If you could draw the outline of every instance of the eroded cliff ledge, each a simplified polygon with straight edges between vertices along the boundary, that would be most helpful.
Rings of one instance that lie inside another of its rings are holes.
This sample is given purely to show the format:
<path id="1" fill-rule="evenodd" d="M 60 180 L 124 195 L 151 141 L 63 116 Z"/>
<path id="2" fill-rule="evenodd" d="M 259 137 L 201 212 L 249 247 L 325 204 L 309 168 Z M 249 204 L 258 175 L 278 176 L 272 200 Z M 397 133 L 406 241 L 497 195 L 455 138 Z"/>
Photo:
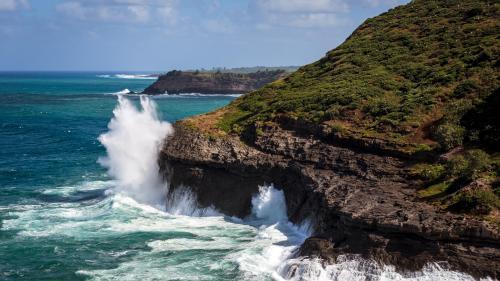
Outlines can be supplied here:
<path id="1" fill-rule="evenodd" d="M 453 269 L 470 273 L 476 276 L 500 276 L 500 238 L 497 226 L 471 216 L 452 214 L 419 200 L 417 196 L 417 188 L 420 183 L 407 177 L 408 160 L 383 156 L 328 144 L 319 140 L 314 136 L 286 130 L 275 124 L 269 124 L 259 129 L 250 145 L 245 144 L 238 138 L 230 135 L 213 137 L 183 122 L 175 124 L 175 134 L 168 139 L 161 153 L 160 162 L 161 168 L 172 190 L 181 185 L 190 187 L 196 194 L 201 207 L 214 206 L 228 215 L 243 217 L 249 214 L 252 195 L 256 193 L 260 184 L 271 183 L 284 190 L 290 219 L 297 223 L 307 218 L 313 221 L 315 235 L 304 243 L 300 254 L 318 256 L 333 262 L 338 254 L 358 254 L 385 264 L 395 264 L 399 270 L 417 270 L 430 261 L 447 261 Z"/>

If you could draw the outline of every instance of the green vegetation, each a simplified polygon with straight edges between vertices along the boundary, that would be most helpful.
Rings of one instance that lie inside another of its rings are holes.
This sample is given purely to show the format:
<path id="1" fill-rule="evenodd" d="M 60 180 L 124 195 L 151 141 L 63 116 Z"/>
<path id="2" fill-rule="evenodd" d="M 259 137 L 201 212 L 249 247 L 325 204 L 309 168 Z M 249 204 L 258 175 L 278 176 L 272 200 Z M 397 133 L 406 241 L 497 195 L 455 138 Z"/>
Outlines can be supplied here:
<path id="1" fill-rule="evenodd" d="M 310 134 L 318 134 L 318 138 L 339 138 L 360 147 L 377 149 L 381 152 L 398 152 L 392 155 L 403 155 L 414 163 L 409 170 L 410 176 L 419 179 L 422 184 L 417 194 L 421 199 L 449 211 L 477 215 L 500 226 L 500 22 L 500 5 L 498 1 L 476 0 L 414 0 L 410 4 L 393 9 L 362 24 L 345 42 L 318 61 L 300 68 L 285 78 L 266 85 L 258 90 L 237 99 L 223 109 L 191 120 L 198 127 L 222 136 L 229 134 L 244 136 L 260 137 L 267 133 L 257 124 L 278 123 L 293 129 L 299 123 L 301 131 L 310 127 Z"/>
<path id="2" fill-rule="evenodd" d="M 447 150 L 465 143 L 488 143 L 493 147 L 500 146 L 500 114 L 492 114 L 496 108 L 500 108 L 499 95 L 499 57 L 500 3 L 493 1 L 467 0 L 446 0 L 440 1 L 417 0 L 366 21 L 341 45 L 316 62 L 302 67 L 283 80 L 279 80 L 234 101 L 220 121 L 220 128 L 228 132 L 240 133 L 242 128 L 250 126 L 257 121 L 276 121 L 277 116 L 296 119 L 316 125 L 341 121 L 344 127 L 343 136 L 360 139 L 368 137 L 385 141 L 395 149 L 412 153 L 421 150 L 424 143 L 427 150 Z"/>
<path id="3" fill-rule="evenodd" d="M 446 194 L 451 185 L 451 181 L 443 181 L 445 182 L 438 183 L 430 186 L 426 188 L 419 191 L 418 194 L 420 197 L 425 198 L 437 197 L 437 196 Z"/>
<path id="4" fill-rule="evenodd" d="M 473 214 L 484 215 L 489 214 L 492 210 L 496 208 L 500 208 L 500 198 L 495 193 L 490 190 L 480 190 L 476 189 L 471 191 L 465 190 L 461 191 L 457 193 L 457 195 L 452 198 L 452 201 L 448 208 L 453 211 L 475 213 Z"/>
<path id="5" fill-rule="evenodd" d="M 432 201 L 438 206 L 445 208 L 451 211 L 458 212 L 472 213 L 478 215 L 488 215 L 492 210 L 500 208 L 500 181 L 498 177 L 500 173 L 500 157 L 496 155 L 491 156 L 482 150 L 478 149 L 470 149 L 454 155 L 443 164 L 417 164 L 412 167 L 410 174 L 421 179 L 425 182 L 426 187 L 418 191 L 418 194 L 421 198 Z"/>
<path id="6" fill-rule="evenodd" d="M 279 122 L 290 119 L 309 126 L 313 134 L 320 128 L 338 138 L 354 139 L 366 143 L 384 143 L 386 147 L 412 157 L 423 153 L 428 156 L 450 151 L 443 161 L 416 164 L 409 173 L 423 181 L 423 188 L 417 193 L 420 197 L 450 211 L 485 215 L 500 207 L 500 157 L 498 153 L 500 146 L 500 33 L 500 5 L 499 1 L 473 0 L 414 0 L 410 4 L 398 7 L 365 22 L 342 44 L 318 61 L 300 68 L 285 78 L 269 84 L 234 101 L 222 111 L 216 125 L 227 133 L 241 134 L 258 122 Z M 418 159 L 437 159 L 428 157 Z"/>
<path id="7" fill-rule="evenodd" d="M 441 178 L 445 175 L 446 169 L 445 165 L 439 164 L 416 164 L 410 172 L 411 175 L 418 177 L 428 182 L 433 182 L 440 179 Z"/>

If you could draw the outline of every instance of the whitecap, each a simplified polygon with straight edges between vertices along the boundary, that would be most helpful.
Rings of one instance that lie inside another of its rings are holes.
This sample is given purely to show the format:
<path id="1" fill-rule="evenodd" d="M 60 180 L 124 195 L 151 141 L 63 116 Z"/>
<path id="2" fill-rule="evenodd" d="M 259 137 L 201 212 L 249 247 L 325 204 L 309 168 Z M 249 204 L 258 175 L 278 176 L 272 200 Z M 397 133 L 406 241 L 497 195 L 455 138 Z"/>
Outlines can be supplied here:
<path id="1" fill-rule="evenodd" d="M 115 75 L 107 74 L 103 74 L 99 75 L 96 75 L 96 77 L 103 78 L 107 78 L 107 79 L 111 78 L 118 79 L 134 79 L 149 80 L 153 80 L 158 78 L 159 77 L 155 75 L 145 74 L 113 74 Z"/>
<path id="2" fill-rule="evenodd" d="M 181 97 L 186 98 L 207 97 L 240 97 L 244 95 L 242 94 L 212 94 L 192 93 L 185 93 L 173 94 L 163 93 L 165 94 L 151 95 L 151 97 L 158 98 L 177 98 Z"/>
<path id="3" fill-rule="evenodd" d="M 118 74 L 114 75 L 114 77 L 122 79 L 149 79 L 153 80 L 159 78 L 156 76 L 154 76 L 146 74 Z"/>

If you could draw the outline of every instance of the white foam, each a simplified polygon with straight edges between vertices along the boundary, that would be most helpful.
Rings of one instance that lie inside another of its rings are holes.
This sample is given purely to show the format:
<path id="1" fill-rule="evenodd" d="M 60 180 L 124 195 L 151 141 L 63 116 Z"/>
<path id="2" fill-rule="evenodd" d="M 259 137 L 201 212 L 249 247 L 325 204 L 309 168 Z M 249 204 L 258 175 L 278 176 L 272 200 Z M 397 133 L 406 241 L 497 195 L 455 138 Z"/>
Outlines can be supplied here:
<path id="1" fill-rule="evenodd" d="M 266 222 L 271 223 L 284 222 L 288 220 L 285 199 L 283 191 L 275 189 L 273 185 L 267 186 L 260 186 L 258 194 L 252 198 L 252 214 Z"/>
<path id="2" fill-rule="evenodd" d="M 94 280 L 189 280 L 193 279 L 212 280 L 222 277 L 218 274 L 235 274 L 237 280 L 282 280 L 299 281 L 348 280 L 413 280 L 474 280 L 470 275 L 447 270 L 438 264 L 430 264 L 421 271 L 408 274 L 398 273 L 392 266 L 380 266 L 373 262 L 354 257 L 340 257 L 335 264 L 323 265 L 320 260 L 314 259 L 294 258 L 295 251 L 309 234 L 306 230 L 289 222 L 286 216 L 286 206 L 283 192 L 271 186 L 260 187 L 260 192 L 252 198 L 252 215 L 242 220 L 234 220 L 223 216 L 193 217 L 182 215 L 173 215 L 136 200 L 121 192 L 111 192 L 108 197 L 96 203 L 85 205 L 78 203 L 52 203 L 48 206 L 30 205 L 9 211 L 8 218 L 2 222 L 2 229 L 19 230 L 18 235 L 23 237 L 64 236 L 83 241 L 91 239 L 99 240 L 107 236 L 117 238 L 129 233 L 156 233 L 160 235 L 151 240 L 143 241 L 145 248 L 139 250 L 135 249 L 116 249 L 102 250 L 102 255 L 117 257 L 123 256 L 125 261 L 110 269 L 90 270 L 85 268 L 76 272 Z M 106 186 L 116 182 L 96 182 L 83 183 L 75 186 L 91 189 Z M 168 234 L 165 239 L 159 239 L 163 234 Z M 174 261 L 179 258 L 182 262 Z"/>
<path id="3" fill-rule="evenodd" d="M 121 79 L 155 79 L 159 78 L 157 76 L 153 76 L 145 74 L 117 74 L 113 76 Z"/>
<path id="4" fill-rule="evenodd" d="M 115 93 L 112 93 L 118 95 L 124 94 L 128 94 L 132 92 L 128 89 L 124 89 Z"/>
<path id="5" fill-rule="evenodd" d="M 95 75 L 100 78 L 104 78 L 127 79 L 134 79 L 149 80 L 153 80 L 158 78 L 159 77 L 155 75 L 143 74 L 116 74 L 112 75 L 108 74 L 103 74 L 105 75 Z"/>
<path id="6" fill-rule="evenodd" d="M 58 195 L 69 195 L 77 191 L 86 191 L 99 190 L 103 189 L 106 190 L 116 185 L 116 182 L 111 180 L 109 181 L 100 181 L 96 181 L 84 182 L 80 184 L 67 186 L 62 186 L 46 188 L 41 191 L 43 194 Z"/>
<path id="7" fill-rule="evenodd" d="M 183 97 L 187 98 L 194 97 L 240 97 L 244 94 L 212 94 L 192 93 L 186 93 L 172 94 L 164 93 L 166 94 L 152 95 L 152 97 L 157 98 L 176 98 Z"/>
<path id="8" fill-rule="evenodd" d="M 169 193 L 166 204 L 166 210 L 169 214 L 176 215 L 195 216 L 199 217 L 210 216 L 221 216 L 223 215 L 212 207 L 200 208 L 198 205 L 196 195 L 189 190 L 188 188 L 184 187 L 178 187 L 173 191 Z"/>
<path id="9" fill-rule="evenodd" d="M 293 254 L 300 245 L 310 234 L 305 231 L 309 228 L 297 226 L 288 221 L 286 204 L 283 191 L 275 189 L 273 185 L 259 186 L 259 193 L 252 198 L 252 212 L 251 216 L 245 219 L 245 222 L 258 227 L 258 231 L 253 241 L 249 243 L 245 249 L 229 256 L 237 261 L 246 278 L 253 279 L 262 276 L 271 276 L 275 279 L 281 278 L 277 270 L 287 259 L 291 258 Z"/>
<path id="10" fill-rule="evenodd" d="M 117 180 L 117 191 L 124 193 L 140 201 L 156 205 L 163 202 L 165 187 L 158 173 L 159 169 L 157 161 L 159 150 L 165 137 L 173 132 L 171 124 L 160 120 L 157 115 L 155 102 L 142 95 L 140 99 L 141 110 L 137 110 L 135 106 L 123 96 L 118 95 L 118 105 L 113 111 L 114 116 L 108 125 L 109 131 L 99 136 L 99 140 L 106 148 L 107 156 L 99 158 L 98 162 L 108 169 L 108 174 Z"/>
<path id="11" fill-rule="evenodd" d="M 288 260 L 281 266 L 279 270 L 283 280 L 296 281 L 341 281 L 345 280 L 362 281 L 387 281 L 391 280 L 402 281 L 432 281 L 436 280 L 451 281 L 470 281 L 477 280 L 468 274 L 448 270 L 437 263 L 428 264 L 420 271 L 405 274 L 397 272 L 393 266 L 381 266 L 374 262 L 357 257 L 352 257 L 340 256 L 334 264 L 323 265 L 322 261 L 318 259 L 292 259 Z M 486 278 L 480 280 L 490 280 L 492 279 Z"/>
<path id="12" fill-rule="evenodd" d="M 153 252 L 173 251 L 192 250 L 233 250 L 238 248 L 238 243 L 233 239 L 226 237 L 213 237 L 207 240 L 193 239 L 181 238 L 177 239 L 161 240 L 156 240 L 148 243 L 147 245 L 153 249 Z"/>

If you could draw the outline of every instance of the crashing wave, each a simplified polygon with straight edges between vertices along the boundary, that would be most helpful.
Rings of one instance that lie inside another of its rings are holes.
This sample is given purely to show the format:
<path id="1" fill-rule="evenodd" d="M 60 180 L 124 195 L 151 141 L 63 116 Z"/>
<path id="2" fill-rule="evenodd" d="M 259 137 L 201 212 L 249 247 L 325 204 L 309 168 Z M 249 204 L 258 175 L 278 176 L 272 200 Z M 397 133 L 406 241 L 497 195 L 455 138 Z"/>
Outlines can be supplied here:
<path id="1" fill-rule="evenodd" d="M 117 181 L 117 191 L 128 195 L 142 202 L 157 204 L 161 204 L 164 197 L 165 187 L 158 173 L 159 167 L 156 159 L 164 139 L 169 134 L 173 133 L 173 129 L 170 123 L 159 120 L 156 109 L 156 104 L 145 96 L 141 96 L 140 101 L 141 110 L 137 109 L 131 102 L 122 95 L 118 95 L 118 105 L 113 111 L 114 116 L 108 125 L 109 131 L 99 136 L 99 140 L 106 149 L 107 156 L 99 158 L 98 162 L 108 169 L 108 174 Z"/>
<path id="2" fill-rule="evenodd" d="M 125 89 L 115 92 L 109 94 L 113 95 L 126 95 L 132 93 L 132 91 L 130 91 L 130 90 L 126 88 L 127 89 Z"/>
<path id="3" fill-rule="evenodd" d="M 126 79 L 135 79 L 150 80 L 154 80 L 158 78 L 157 76 L 148 74 L 116 74 L 112 75 L 108 74 L 103 74 L 105 75 L 96 75 L 97 77 L 102 78 L 107 78 Z"/>

